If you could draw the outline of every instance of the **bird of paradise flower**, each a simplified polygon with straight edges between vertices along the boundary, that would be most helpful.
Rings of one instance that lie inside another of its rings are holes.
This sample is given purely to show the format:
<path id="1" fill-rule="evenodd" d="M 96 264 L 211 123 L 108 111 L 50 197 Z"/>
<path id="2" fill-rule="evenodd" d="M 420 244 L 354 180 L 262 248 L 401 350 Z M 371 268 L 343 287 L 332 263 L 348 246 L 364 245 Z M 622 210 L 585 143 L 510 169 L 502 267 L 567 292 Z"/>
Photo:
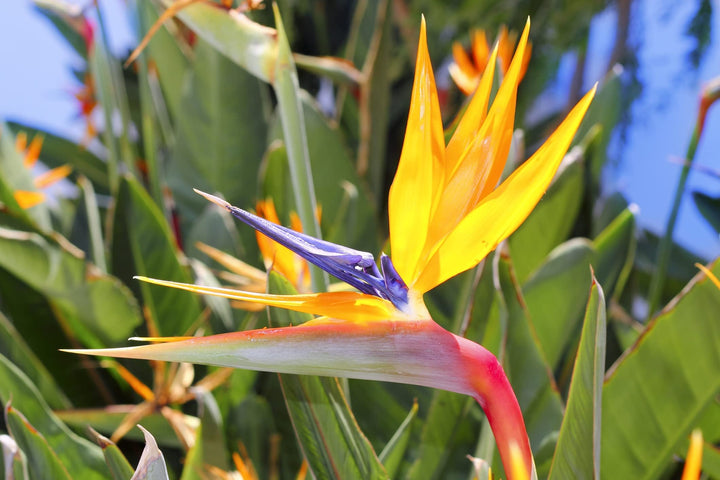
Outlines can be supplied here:
<path id="1" fill-rule="evenodd" d="M 466 95 L 471 95 L 477 87 L 491 57 L 491 51 L 485 30 L 477 29 L 471 32 L 470 56 L 460 42 L 454 42 L 452 47 L 453 61 L 449 67 L 449 74 L 460 90 Z M 497 36 L 496 45 L 498 52 L 497 57 L 501 72 L 504 76 L 508 70 L 513 57 L 515 41 L 517 37 L 516 32 L 509 32 L 506 26 L 502 26 Z M 524 77 L 530 58 L 532 44 L 528 43 L 524 54 L 520 77 Z"/>
<path id="2" fill-rule="evenodd" d="M 496 357 L 480 345 L 445 330 L 432 320 L 423 301 L 423 294 L 448 279 L 475 266 L 526 219 L 548 187 L 594 95 L 594 89 L 583 97 L 541 148 L 499 186 L 512 135 L 517 90 L 523 68 L 529 28 L 527 23 L 514 57 L 492 104 L 488 109 L 498 51 L 496 46 L 478 86 L 447 147 L 445 143 L 436 86 L 427 48 L 425 23 L 423 18 L 407 129 L 398 169 L 389 194 L 389 215 L 392 259 L 382 253 L 379 268 L 372 254 L 313 238 L 262 219 L 215 196 L 200 191 L 196 192 L 230 212 L 237 218 L 358 290 L 353 292 L 330 292 L 294 295 L 275 295 L 193 285 L 139 277 L 143 281 L 194 292 L 320 315 L 300 326 L 235 332 L 205 337 L 177 337 L 153 339 L 162 343 L 127 348 L 69 351 L 103 356 L 198 363 L 284 373 L 335 376 L 413 384 L 468 394 L 477 400 L 488 418 L 509 480 L 535 475 L 534 463 L 521 411 L 508 379 Z"/>

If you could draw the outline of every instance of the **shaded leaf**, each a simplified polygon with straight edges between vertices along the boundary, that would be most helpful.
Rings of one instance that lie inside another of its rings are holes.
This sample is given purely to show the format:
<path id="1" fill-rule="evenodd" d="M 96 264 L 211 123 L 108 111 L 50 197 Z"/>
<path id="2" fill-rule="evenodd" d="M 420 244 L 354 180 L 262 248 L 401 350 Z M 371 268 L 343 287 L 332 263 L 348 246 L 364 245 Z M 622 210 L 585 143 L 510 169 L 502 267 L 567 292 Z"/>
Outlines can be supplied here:
<path id="1" fill-rule="evenodd" d="M 30 442 L 40 442 L 37 436 L 43 437 L 42 442 L 47 442 L 48 447 L 62 464 L 64 469 L 70 474 L 70 478 L 81 478 L 90 480 L 106 478 L 107 470 L 100 448 L 75 434 L 52 413 L 29 378 L 7 360 L 4 356 L 0 355 L 0 400 L 5 404 L 9 402 L 12 396 L 13 404 L 22 406 L 24 417 L 36 433 L 28 432 L 26 440 Z M 22 450 L 29 456 L 33 453 L 27 450 L 25 445 L 16 438 Z M 16 425 L 20 426 L 25 424 L 17 417 Z M 45 478 L 42 474 L 32 478 Z M 35 461 L 28 458 L 29 464 Z M 45 459 L 49 462 L 54 461 Z"/>
<path id="2" fill-rule="evenodd" d="M 586 296 L 590 286 L 589 266 L 595 254 L 590 242 L 584 239 L 572 239 L 553 250 L 544 263 L 523 286 L 523 293 L 529 314 L 535 329 L 535 333 L 549 366 L 553 371 L 558 365 L 564 352 L 578 331 L 586 303 Z"/>
<path id="3" fill-rule="evenodd" d="M 0 266 L 44 295 L 52 305 L 58 309 L 71 327 L 74 334 L 85 344 L 91 346 L 117 345 L 125 341 L 140 323 L 138 307 L 130 292 L 114 277 L 103 274 L 83 259 L 83 254 L 68 244 L 56 243 L 47 238 L 35 233 L 14 231 L 0 228 Z"/>
<path id="4" fill-rule="evenodd" d="M 312 173 L 318 205 L 322 212 L 322 229 L 326 240 L 352 247 L 357 247 L 367 251 L 375 251 L 377 243 L 375 231 L 373 204 L 366 194 L 353 165 L 340 131 L 330 126 L 312 98 L 304 91 L 300 91 L 306 127 Z M 264 195 L 272 197 L 279 212 L 286 214 L 296 209 L 294 203 L 287 171 L 287 157 L 283 149 L 275 149 L 266 158 L 264 185 Z M 273 125 L 270 135 L 271 139 L 282 139 L 279 118 Z"/>
<path id="5" fill-rule="evenodd" d="M 380 454 L 379 459 L 383 464 L 390 478 L 394 478 L 406 453 L 409 444 L 412 424 L 417 414 L 418 406 L 416 401 L 407 416 Z"/>
<path id="6" fill-rule="evenodd" d="M 5 422 L 11 435 L 18 445 L 26 454 L 28 469 L 33 478 L 51 478 L 60 480 L 65 479 L 69 480 L 72 478 L 56 454 L 41 434 L 16 409 L 8 404 L 5 408 Z"/>
<path id="7" fill-rule="evenodd" d="M 71 404 L 46 367 L 28 346 L 21 334 L 17 331 L 12 323 L 0 311 L 0 353 L 4 356 L 30 378 L 50 408 L 55 409 L 68 408 Z"/>
<path id="8" fill-rule="evenodd" d="M 169 227 L 161 212 L 145 190 L 137 181 L 129 177 L 124 177 L 121 181 L 114 218 L 113 265 L 126 275 L 140 275 L 189 283 L 193 281 L 188 271 L 181 263 L 181 254 L 178 250 Z M 172 289 L 150 285 L 143 282 L 139 285 L 144 301 L 158 327 L 161 334 L 168 335 L 181 335 L 187 333 L 188 328 L 200 317 L 201 309 L 198 297 Z M 132 255 L 133 270 L 128 261 L 127 254 Z M 124 245 L 129 245 L 129 251 L 122 250 Z M 127 282 L 133 281 L 126 277 Z"/>

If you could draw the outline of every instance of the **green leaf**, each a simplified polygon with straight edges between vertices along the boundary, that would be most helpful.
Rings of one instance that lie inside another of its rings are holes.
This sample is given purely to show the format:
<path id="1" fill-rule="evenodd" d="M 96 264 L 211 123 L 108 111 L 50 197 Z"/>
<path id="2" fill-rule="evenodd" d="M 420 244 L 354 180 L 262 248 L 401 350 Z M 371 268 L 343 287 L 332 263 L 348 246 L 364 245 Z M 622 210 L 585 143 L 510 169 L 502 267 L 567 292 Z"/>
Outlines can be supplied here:
<path id="1" fill-rule="evenodd" d="M 105 459 L 113 479 L 116 480 L 125 480 L 129 478 L 133 475 L 133 469 L 125 457 L 114 442 L 91 429 L 91 432 L 94 436 L 96 441 L 101 448 Z"/>
<path id="2" fill-rule="evenodd" d="M 129 276 L 133 274 L 188 283 L 192 283 L 192 277 L 181 262 L 182 253 L 178 250 L 169 227 L 162 213 L 141 185 L 132 177 L 124 177 L 121 182 L 115 214 L 113 264 L 124 274 Z M 140 286 L 144 302 L 148 308 L 162 335 L 184 335 L 200 316 L 201 308 L 197 297 L 174 289 L 150 285 L 143 282 Z M 128 253 L 132 256 L 132 262 L 135 268 L 131 270 Z M 121 250 L 124 245 L 130 245 L 129 252 Z"/>
<path id="3" fill-rule="evenodd" d="M 0 312 L 0 353 L 32 379 L 40 394 L 52 409 L 69 408 L 70 402 L 45 366 L 28 346 L 24 339 L 9 320 Z"/>
<path id="4" fill-rule="evenodd" d="M 375 216 L 371 200 L 366 194 L 354 167 L 340 131 L 336 128 L 330 126 L 312 98 L 306 92 L 300 91 L 307 134 L 307 139 L 314 185 L 318 205 L 322 211 L 322 229 L 326 240 L 366 251 L 375 251 L 377 246 Z M 287 178 L 287 157 L 284 149 L 273 148 L 265 160 L 264 196 L 273 198 L 279 213 L 286 214 L 297 208 L 292 200 L 291 185 Z M 282 139 L 279 121 L 276 121 L 270 133 L 271 139 Z"/>
<path id="5" fill-rule="evenodd" d="M 248 457 L 252 462 L 258 474 L 258 478 L 270 478 L 268 467 L 272 461 L 268 449 L 272 441 L 272 437 L 276 433 L 276 424 L 283 421 L 274 419 L 270 404 L 266 398 L 252 393 L 245 396 L 243 400 L 234 405 L 226 417 L 226 422 L 229 440 L 228 444 L 235 446 L 241 442 L 246 448 Z M 289 441 L 293 441 L 291 429 L 288 429 Z M 282 455 L 283 461 L 287 461 L 288 455 Z M 279 403 L 283 407 L 281 398 Z"/>
<path id="6" fill-rule="evenodd" d="M 141 55 L 145 57 L 145 62 L 154 64 L 158 72 L 157 76 L 162 89 L 164 99 L 167 104 L 168 109 L 173 118 L 178 118 L 184 83 L 190 62 L 182 52 L 180 34 L 172 35 L 167 27 L 163 25 L 154 35 Z M 146 0 L 137 0 L 136 5 L 141 32 L 146 33 L 159 17 L 158 11 L 152 1 Z M 190 45 L 184 45 L 187 49 Z"/>
<path id="7" fill-rule="evenodd" d="M 580 209 L 584 192 L 584 167 L 582 154 L 578 152 L 570 152 L 560 170 L 547 192 L 527 219 L 509 238 L 510 250 L 516 270 L 519 283 L 524 283 L 528 276 L 540 266 L 550 251 L 566 240 L 570 234 Z"/>
<path id="8" fill-rule="evenodd" d="M 220 192 L 227 201 L 244 209 L 253 205 L 257 198 L 258 168 L 266 147 L 267 124 L 262 114 L 264 105 L 260 82 L 220 53 L 201 38 L 194 47 L 194 60 L 187 75 L 176 119 L 176 140 L 172 167 L 167 170 L 168 182 L 172 189 L 175 200 L 184 216 L 183 221 L 184 230 L 188 232 L 190 224 L 207 207 L 207 201 L 195 193 L 192 188 L 210 192 Z"/>
<path id="9" fill-rule="evenodd" d="M 0 354 L 0 400 L 5 404 L 12 400 L 13 404 L 21 407 L 23 413 L 27 420 L 44 440 L 70 474 L 70 478 L 81 478 L 91 480 L 106 478 L 107 469 L 100 448 L 88 441 L 76 435 L 53 414 L 30 379 Z M 22 450 L 30 457 L 33 453 L 16 438 Z M 27 441 L 40 441 L 34 437 L 29 437 Z M 47 478 L 43 475 L 33 475 L 33 478 Z M 35 461 L 29 458 L 29 463 Z"/>
<path id="10" fill-rule="evenodd" d="M 144 434 L 146 444 L 134 474 L 131 480 L 169 480 L 168 473 L 163 455 L 151 433 L 140 425 L 137 426 Z"/>
<path id="11" fill-rule="evenodd" d="M 538 448 L 545 437 L 549 433 L 559 429 L 562 419 L 563 404 L 554 381 L 549 363 L 543 355 L 535 313 L 523 303 L 528 301 L 521 292 L 511 270 L 512 264 L 505 258 L 501 258 L 496 273 L 500 287 L 500 292 L 507 330 L 506 349 L 502 359 L 503 366 L 512 385 L 522 410 L 533 451 Z"/>
<path id="12" fill-rule="evenodd" d="M 367 439 L 361 432 L 336 379 L 323 377 L 279 375 L 287 406 L 302 450 L 316 479 L 351 478 L 374 479 L 389 478 Z M 296 325 L 307 321 L 310 315 L 271 308 L 270 315 L 275 325 Z M 289 282 L 272 271 L 268 278 L 269 291 L 273 293 L 290 294 L 296 293 Z"/>
<path id="13" fill-rule="evenodd" d="M 379 459 L 383 464 L 390 478 L 394 478 L 398 471 L 409 444 L 412 424 L 417 414 L 418 408 L 417 402 L 414 402 L 410 411 L 405 419 L 379 455 Z"/>
<path id="14" fill-rule="evenodd" d="M 29 473 L 35 478 L 71 479 L 72 478 L 56 454 L 39 431 L 34 428 L 21 413 L 8 404 L 5 408 L 5 422 L 9 432 L 20 448 L 26 454 Z"/>
<path id="15" fill-rule="evenodd" d="M 348 55 L 354 65 L 362 65 L 362 69 L 366 76 L 366 80 L 360 87 L 358 118 L 359 141 L 357 167 L 369 186 L 374 204 L 381 205 L 386 191 L 385 178 L 388 165 L 387 156 L 388 128 L 391 123 L 390 112 L 391 89 L 393 79 L 392 72 L 392 2 L 385 0 L 357 4 L 353 20 L 353 29 L 348 40 Z M 354 53 L 349 47 L 354 45 Z"/>
<path id="16" fill-rule="evenodd" d="M 67 243 L 56 243 L 36 233 L 22 232 L 0 228 L 0 265 L 26 284 L 42 293 L 70 325 L 73 333 L 86 345 L 101 346 L 122 344 L 141 322 L 137 305 L 131 294 L 116 278 L 103 274 L 83 259 L 83 254 Z"/>
<path id="17" fill-rule="evenodd" d="M 580 342 L 570 385 L 567 405 L 550 473 L 549 480 L 571 478 L 600 480 L 600 458 L 602 391 L 605 364 L 606 336 L 605 302 L 602 288 L 593 277 L 593 284 L 590 291 Z"/>
<path id="18" fill-rule="evenodd" d="M 468 413 L 475 402 L 472 398 L 459 394 L 438 390 L 433 393 L 432 402 L 422 429 L 418 454 L 416 459 L 410 467 L 406 476 L 407 479 L 421 479 L 442 478 L 449 457 L 452 452 L 451 445 L 458 435 L 458 431 L 468 422 Z"/>
<path id="19" fill-rule="evenodd" d="M 720 309 L 720 291 L 702 274 L 698 274 L 683 292 L 649 324 L 641 338 L 608 373 L 603 392 L 602 452 L 602 473 L 607 478 L 627 478 L 650 479 L 658 478 L 667 467 L 678 447 L 699 420 L 704 410 L 716 400 L 720 387 L 720 324 L 717 320 L 717 313 Z M 712 270 L 716 276 L 720 274 L 720 264 L 716 262 Z"/>
<path id="20" fill-rule="evenodd" d="M 617 298 L 622 293 L 625 283 L 631 272 L 634 261 L 637 241 L 636 236 L 635 213 L 633 208 L 627 208 L 604 229 L 593 241 L 593 246 L 595 250 L 595 257 L 592 263 L 597 279 L 612 298 Z"/>
<path id="21" fill-rule="evenodd" d="M 589 241 L 577 238 L 569 241 L 554 249 L 544 263 L 523 286 L 523 293 L 529 314 L 535 328 L 535 332 L 544 356 L 552 370 L 557 367 L 565 351 L 578 331 L 586 303 L 586 296 L 590 286 L 589 266 L 595 253 Z"/>
<path id="22" fill-rule="evenodd" d="M 277 54 L 277 43 L 275 30 L 254 22 L 247 17 L 234 11 L 227 11 L 208 4 L 200 3 L 195 3 L 184 8 L 178 12 L 177 16 L 203 39 L 215 49 L 252 74 L 262 80 L 269 82 L 273 79 Z M 174 0 L 161 0 L 165 7 L 173 6 Z"/>

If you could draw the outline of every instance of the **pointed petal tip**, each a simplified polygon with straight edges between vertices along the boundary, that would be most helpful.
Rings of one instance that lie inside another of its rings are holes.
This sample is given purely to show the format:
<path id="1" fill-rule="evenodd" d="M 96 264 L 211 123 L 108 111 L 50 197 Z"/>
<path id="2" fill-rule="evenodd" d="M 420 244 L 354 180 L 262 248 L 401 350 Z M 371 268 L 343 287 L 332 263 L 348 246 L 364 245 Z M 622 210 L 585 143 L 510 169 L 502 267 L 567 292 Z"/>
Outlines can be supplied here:
<path id="1" fill-rule="evenodd" d="M 216 196 L 207 193 L 193 187 L 194 192 L 202 196 L 209 201 L 217 205 L 222 207 L 227 208 L 231 207 L 230 203 Z"/>

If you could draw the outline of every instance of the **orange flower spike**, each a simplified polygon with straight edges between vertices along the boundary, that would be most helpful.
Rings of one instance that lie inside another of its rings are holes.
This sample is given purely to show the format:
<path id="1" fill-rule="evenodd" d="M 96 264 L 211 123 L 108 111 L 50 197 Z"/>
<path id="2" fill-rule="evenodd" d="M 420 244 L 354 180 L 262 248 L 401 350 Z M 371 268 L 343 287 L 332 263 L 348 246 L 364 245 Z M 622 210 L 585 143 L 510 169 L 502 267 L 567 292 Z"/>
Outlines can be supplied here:
<path id="1" fill-rule="evenodd" d="M 34 166 L 38 159 L 43 146 L 44 136 L 40 134 L 36 134 L 25 151 L 24 166 L 26 167 L 30 167 Z"/>
<path id="2" fill-rule="evenodd" d="M 34 180 L 34 184 L 36 188 L 41 189 L 49 187 L 56 183 L 65 178 L 72 172 L 72 168 L 68 165 L 63 165 L 50 170 L 49 170 L 38 176 Z"/>
<path id="3" fill-rule="evenodd" d="M 28 209 L 41 203 L 45 202 L 45 196 L 42 192 L 24 191 L 20 190 L 16 190 L 13 194 L 14 198 L 18 205 L 22 209 Z"/>
<path id="4" fill-rule="evenodd" d="M 256 230 L 256 239 L 267 268 L 271 267 L 279 272 L 292 282 L 296 287 L 300 287 L 304 283 L 302 280 L 302 260 L 294 253 L 290 250 L 264 235 L 260 232 Z M 280 226 L 280 221 L 278 216 L 272 199 L 268 199 L 264 201 L 258 201 L 256 205 L 257 215 Z M 293 230 L 300 231 L 296 229 L 294 226 Z"/>
<path id="5" fill-rule="evenodd" d="M 478 75 L 484 71 L 487 67 L 491 52 L 485 31 L 480 29 L 472 31 L 471 38 L 471 48 L 473 59 Z"/>

